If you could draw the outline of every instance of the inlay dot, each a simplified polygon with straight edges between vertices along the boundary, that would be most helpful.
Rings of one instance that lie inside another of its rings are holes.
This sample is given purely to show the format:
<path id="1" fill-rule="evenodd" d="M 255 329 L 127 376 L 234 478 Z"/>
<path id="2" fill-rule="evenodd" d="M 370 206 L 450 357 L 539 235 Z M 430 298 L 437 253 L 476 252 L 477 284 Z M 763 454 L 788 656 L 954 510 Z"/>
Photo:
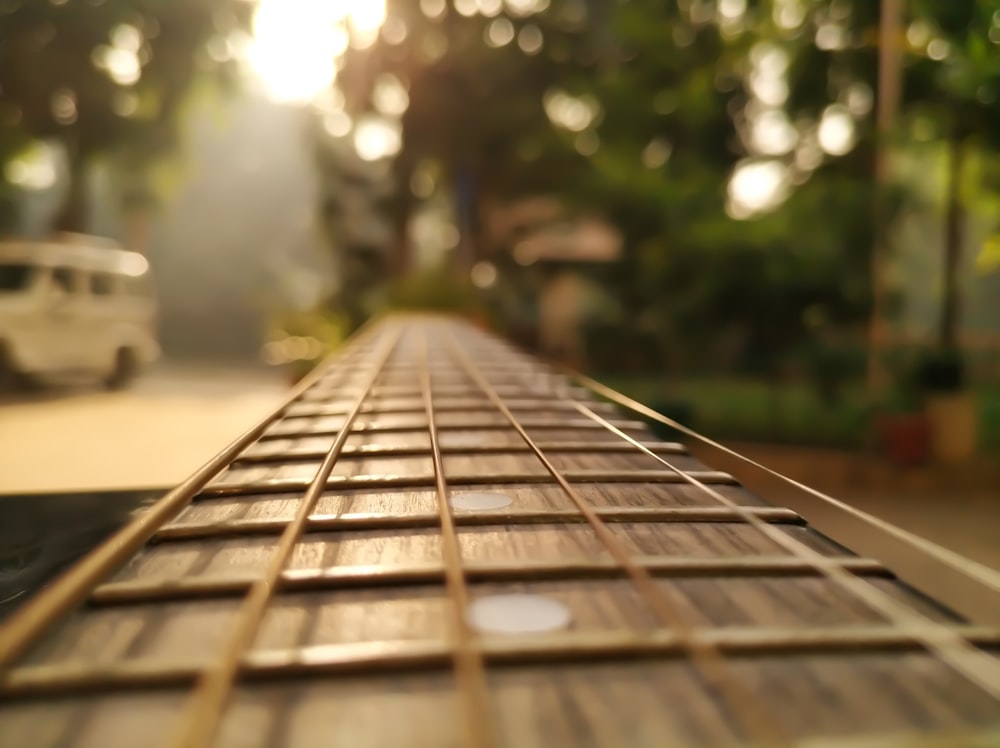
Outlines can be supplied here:
<path id="1" fill-rule="evenodd" d="M 486 492 L 470 492 L 453 495 L 450 501 L 452 507 L 456 509 L 475 511 L 479 511 L 500 509 L 509 506 L 513 500 L 508 496 L 503 494 Z"/>
<path id="2" fill-rule="evenodd" d="M 537 595 L 525 594 L 511 594 L 482 597 L 472 602 L 467 610 L 467 620 L 473 628 L 483 633 L 500 634 L 540 634 L 565 629 L 570 625 L 572 617 L 568 607 L 562 603 L 553 599 Z"/>

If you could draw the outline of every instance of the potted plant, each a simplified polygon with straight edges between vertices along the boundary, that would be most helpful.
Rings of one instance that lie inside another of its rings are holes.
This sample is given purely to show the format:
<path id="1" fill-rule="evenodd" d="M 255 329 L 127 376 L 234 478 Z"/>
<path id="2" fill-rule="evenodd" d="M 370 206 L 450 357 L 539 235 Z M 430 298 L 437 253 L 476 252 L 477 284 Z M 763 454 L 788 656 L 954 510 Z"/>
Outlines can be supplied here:
<path id="1" fill-rule="evenodd" d="M 884 403 L 877 413 L 875 421 L 876 435 L 891 461 L 899 465 L 912 467 L 928 463 L 932 453 L 932 425 L 923 407 L 916 378 L 913 372 L 907 371 L 897 378 L 896 388 L 891 397 Z"/>
<path id="2" fill-rule="evenodd" d="M 349 335 L 349 326 L 345 317 L 322 308 L 285 312 L 274 321 L 263 351 L 265 362 L 280 367 L 285 371 L 289 384 L 294 386 L 320 363 L 325 356 L 341 344 Z"/>
<path id="3" fill-rule="evenodd" d="M 978 415 L 974 393 L 966 385 L 966 372 L 961 352 L 951 346 L 929 351 L 918 364 L 918 382 L 923 395 L 925 414 L 932 428 L 932 453 L 937 461 L 947 464 L 957 464 L 969 460 L 976 452 L 978 432 Z"/>

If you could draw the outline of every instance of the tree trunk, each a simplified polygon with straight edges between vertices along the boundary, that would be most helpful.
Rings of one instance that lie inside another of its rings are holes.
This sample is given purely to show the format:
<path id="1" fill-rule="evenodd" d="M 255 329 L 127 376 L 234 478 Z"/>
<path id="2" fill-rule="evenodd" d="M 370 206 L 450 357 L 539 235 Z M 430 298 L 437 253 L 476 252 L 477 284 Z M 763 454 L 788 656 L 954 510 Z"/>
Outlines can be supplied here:
<path id="1" fill-rule="evenodd" d="M 942 308 L 939 333 L 941 346 L 947 349 L 954 349 L 958 342 L 959 312 L 959 274 L 964 235 L 965 212 L 961 195 L 961 189 L 967 153 L 965 139 L 957 129 L 947 143 L 949 164 L 946 185 L 945 253 Z"/>
<path id="2" fill-rule="evenodd" d="M 405 277 L 411 269 L 412 251 L 412 245 L 410 237 L 410 221 L 412 216 L 413 202 L 404 196 L 393 206 L 391 219 L 392 227 L 392 244 L 390 248 L 389 267 L 390 278 L 397 279 Z"/>
<path id="3" fill-rule="evenodd" d="M 68 180 L 67 189 L 54 222 L 55 231 L 66 232 L 86 233 L 88 222 L 87 187 L 86 180 L 87 160 L 79 144 L 72 141 L 66 141 L 66 147 L 68 170 L 67 178 Z"/>
<path id="4" fill-rule="evenodd" d="M 0 191 L 0 235 L 17 233 L 20 226 L 21 212 L 21 206 L 14 196 L 4 191 Z"/>
<path id="5" fill-rule="evenodd" d="M 477 245 L 478 205 L 476 191 L 476 179 L 471 169 L 465 165 L 452 180 L 455 218 L 459 234 L 459 243 L 455 255 L 456 263 L 455 270 L 467 277 L 478 256 Z"/>
<path id="6" fill-rule="evenodd" d="M 410 271 L 412 263 L 412 243 L 410 237 L 410 223 L 417 203 L 411 191 L 411 180 L 416 168 L 416 161 L 405 148 L 404 144 L 404 152 L 397 156 L 393 168 L 396 185 L 396 193 L 390 200 L 388 209 L 391 228 L 391 244 L 388 257 L 388 271 L 389 279 L 394 280 L 405 277 Z"/>

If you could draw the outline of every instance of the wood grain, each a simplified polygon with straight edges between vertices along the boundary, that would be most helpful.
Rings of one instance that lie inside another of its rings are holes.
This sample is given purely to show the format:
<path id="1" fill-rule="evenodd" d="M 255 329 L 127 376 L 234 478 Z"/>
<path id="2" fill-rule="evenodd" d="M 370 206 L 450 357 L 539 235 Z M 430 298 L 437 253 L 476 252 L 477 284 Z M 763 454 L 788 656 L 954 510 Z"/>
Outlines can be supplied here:
<path id="1" fill-rule="evenodd" d="M 517 523 L 518 513 L 578 509 L 555 481 L 491 486 L 488 476 L 517 475 L 545 478 L 547 471 L 522 438 L 438 340 L 431 353 L 431 378 L 445 476 L 483 476 L 484 484 L 455 486 L 453 492 L 500 492 L 511 498 L 508 523 L 457 526 L 462 563 L 508 564 L 513 575 L 469 582 L 470 598 L 512 593 L 539 594 L 565 604 L 572 615 L 571 634 L 602 632 L 631 636 L 663 629 L 651 606 L 627 576 L 530 581 L 523 567 L 541 563 L 609 562 L 613 555 L 592 528 L 579 521 Z M 601 662 L 492 664 L 486 673 L 501 746 L 551 748 L 557 746 L 645 748 L 734 745 L 748 737 L 737 716 L 684 656 Z M 925 651 L 873 651 L 860 648 L 827 654 L 741 654 L 728 657 L 725 671 L 792 738 L 1000 727 L 1000 705 Z M 460 703 L 451 672 L 300 676 L 273 682 L 238 682 L 215 744 L 225 748 L 325 746 L 442 748 L 462 745 Z M 254 486 L 245 496 L 199 495 L 169 523 L 175 527 L 245 520 L 292 520 L 303 492 L 270 493 L 260 486 L 275 480 L 309 481 L 368 377 L 376 341 L 358 348 L 275 419 L 263 438 L 247 445 L 243 455 L 275 459 L 267 463 L 237 462 L 214 478 L 213 486 Z M 83 607 L 43 636 L 21 659 L 20 666 L 96 668 L 171 662 L 210 667 L 231 631 L 242 599 L 221 597 Z M 437 575 L 359 587 L 278 589 L 258 627 L 253 649 L 260 653 L 354 644 L 447 643 L 445 617 L 451 601 Z M 728 577 L 712 568 L 708 576 L 656 576 L 653 590 L 694 630 L 812 631 L 893 624 L 829 578 L 758 570 Z M 587 444 L 587 450 L 543 450 L 557 471 L 622 474 L 667 468 L 641 451 L 601 450 L 619 437 L 574 410 L 570 397 L 585 401 L 640 441 L 655 441 L 646 428 L 551 375 L 539 375 L 539 364 L 463 326 L 449 328 L 535 442 Z M 178 725 L 186 692 L 180 689 L 25 699 L 0 704 L 0 747 L 130 748 L 163 745 Z M 332 475 L 434 477 L 427 418 L 420 397 L 416 352 L 429 323 L 416 321 L 378 378 Z M 149 584 L 260 578 L 275 548 L 273 534 L 151 542 L 106 581 Z M 288 568 L 310 573 L 442 566 L 440 528 L 307 531 L 296 544 Z M 613 541 L 634 558 L 656 555 L 678 560 L 790 557 L 790 552 L 744 521 L 608 521 Z M 618 482 L 573 484 L 581 500 L 591 507 L 715 507 L 720 503 L 696 485 Z M 314 515 L 428 515 L 438 510 L 431 486 L 416 490 L 329 490 L 320 497 Z M 891 578 L 864 577 L 878 591 L 932 621 L 959 623 L 958 617 Z M 776 524 L 778 531 L 827 557 L 851 556 L 849 550 L 802 524 Z M 767 500 L 737 485 L 713 485 L 713 490 L 741 506 L 767 506 Z M 679 471 L 711 470 L 687 453 L 663 455 Z M 405 456 L 359 454 L 374 446 L 413 450 Z"/>

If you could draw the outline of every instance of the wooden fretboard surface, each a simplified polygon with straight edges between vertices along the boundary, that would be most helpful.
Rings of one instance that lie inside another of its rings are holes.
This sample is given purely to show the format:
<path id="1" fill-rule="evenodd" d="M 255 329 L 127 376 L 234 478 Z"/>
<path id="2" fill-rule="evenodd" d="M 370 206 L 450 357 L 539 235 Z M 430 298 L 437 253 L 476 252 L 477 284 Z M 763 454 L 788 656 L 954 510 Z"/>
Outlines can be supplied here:
<path id="1" fill-rule="evenodd" d="M 970 624 L 901 583 L 876 559 L 862 558 L 808 527 L 795 513 L 768 503 L 690 456 L 681 444 L 656 441 L 641 424 L 474 327 L 440 318 L 402 318 L 384 320 L 368 329 L 268 421 L 155 506 L 142 525 L 130 527 L 0 629 L 0 746 L 7 748 L 267 747 L 438 748 L 457 746 L 664 748 L 671 746 L 796 745 L 829 738 L 836 745 L 911 745 L 902 738 L 942 736 L 939 745 L 1000 745 L 1000 686 L 999 633 Z M 560 602 L 572 615 L 568 629 L 542 634 L 486 635 L 467 624 L 467 607 L 484 597 L 520 592 Z M 451 508 L 461 494 L 486 491 L 508 497 L 511 505 L 490 511 Z"/>

